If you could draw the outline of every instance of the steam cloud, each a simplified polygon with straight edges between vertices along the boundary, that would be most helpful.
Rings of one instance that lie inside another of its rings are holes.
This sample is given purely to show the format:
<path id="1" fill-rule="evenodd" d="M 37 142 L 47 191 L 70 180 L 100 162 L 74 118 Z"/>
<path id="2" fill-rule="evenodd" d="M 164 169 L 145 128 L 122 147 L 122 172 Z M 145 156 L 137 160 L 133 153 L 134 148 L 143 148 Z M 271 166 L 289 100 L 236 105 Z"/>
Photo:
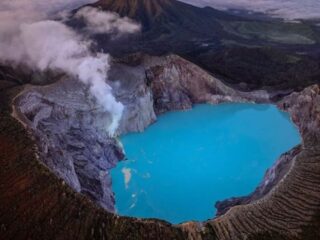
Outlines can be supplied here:
<path id="1" fill-rule="evenodd" d="M 49 17 L 49 13 L 44 14 L 37 11 L 43 7 L 40 0 L 32 2 L 31 6 L 27 6 L 30 11 L 26 15 L 21 12 L 21 2 L 15 1 L 9 2 L 0 3 L 0 62 L 8 64 L 24 64 L 34 69 L 42 71 L 48 69 L 62 71 L 70 75 L 75 77 L 85 84 L 89 86 L 91 94 L 96 98 L 98 104 L 113 115 L 112 122 L 108 128 L 109 133 L 113 135 L 117 129 L 124 107 L 121 103 L 116 101 L 111 88 L 106 82 L 110 67 L 109 63 L 110 55 L 101 53 L 92 53 L 90 50 L 90 42 L 65 25 L 61 22 L 50 20 L 44 20 Z M 107 21 L 104 26 L 102 21 L 106 19 L 110 19 L 110 13 L 104 13 L 90 8 L 86 8 L 79 13 L 88 23 L 89 28 L 93 31 L 101 33 L 110 33 L 116 29 L 118 33 L 132 33 L 139 30 L 139 25 L 135 24 L 130 19 L 123 19 L 116 15 L 112 14 L 112 21 Z M 64 1 L 65 6 L 71 3 L 71 1 Z M 98 20 L 94 20 L 96 16 Z"/>
<path id="2" fill-rule="evenodd" d="M 141 26 L 137 24 L 137 23 L 126 17 L 122 18 L 116 13 L 110 12 L 105 12 L 101 10 L 95 8 L 89 7 L 85 7 L 78 11 L 75 17 L 84 19 L 87 27 L 85 28 L 91 33 L 96 33 L 94 34 L 103 33 L 114 33 L 112 34 L 121 33 L 134 33 L 140 30 Z"/>
<path id="3" fill-rule="evenodd" d="M 267 14 L 271 16 L 283 18 L 288 20 L 305 19 L 320 19 L 320 0 L 181 0 L 181 1 L 198 6 L 210 6 L 221 10 L 232 9 L 242 9 L 252 11 L 259 12 Z"/>

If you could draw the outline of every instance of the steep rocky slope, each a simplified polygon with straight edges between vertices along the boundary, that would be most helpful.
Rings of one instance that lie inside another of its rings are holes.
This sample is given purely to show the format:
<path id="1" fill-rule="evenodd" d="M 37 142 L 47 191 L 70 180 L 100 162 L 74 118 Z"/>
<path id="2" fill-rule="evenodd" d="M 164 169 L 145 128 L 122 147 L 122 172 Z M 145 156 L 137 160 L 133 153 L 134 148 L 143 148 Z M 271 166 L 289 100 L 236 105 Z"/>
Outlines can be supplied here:
<path id="1" fill-rule="evenodd" d="M 289 112 L 300 130 L 303 140 L 301 146 L 283 155 L 267 173 L 265 179 L 253 194 L 244 200 L 223 202 L 220 212 L 224 212 L 234 205 L 247 204 L 233 207 L 224 215 L 204 223 L 187 223 L 175 226 L 156 220 L 143 220 L 119 217 L 101 209 L 99 205 L 110 211 L 113 211 L 113 198 L 110 189 L 110 179 L 106 173 L 115 163 L 123 157 L 116 140 L 107 136 L 103 130 L 109 120 L 109 114 L 96 107 L 94 100 L 87 96 L 85 88 L 68 77 L 64 77 L 60 81 L 44 87 L 26 86 L 14 100 L 14 116 L 22 122 L 30 135 L 9 115 L 10 110 L 1 108 L 0 159 L 3 167 L 0 171 L 0 237 L 6 239 L 201 239 L 291 239 L 312 240 L 320 238 L 318 230 L 320 226 L 320 177 L 319 119 L 320 87 L 316 85 L 285 97 L 277 103 L 279 107 Z M 252 101 L 267 102 L 275 97 L 263 91 L 251 92 L 240 92 L 227 86 L 198 67 L 177 56 L 168 56 L 163 58 L 145 57 L 140 58 L 133 64 L 128 64 L 131 60 L 123 59 L 114 63 L 110 77 L 110 83 L 113 87 L 117 97 L 126 107 L 118 133 L 124 133 L 130 131 L 140 131 L 157 119 L 155 114 L 175 109 L 183 109 L 191 107 L 192 103 L 207 102 L 216 103 L 228 101 Z M 39 163 L 44 164 L 60 177 L 60 180 Z M 95 204 L 74 190 L 81 192 L 96 202 Z"/>
<path id="2" fill-rule="evenodd" d="M 113 211 L 113 206 L 112 191 L 108 187 L 111 183 L 111 179 L 105 172 L 117 163 L 111 159 L 121 159 L 123 156 L 122 152 L 115 139 L 110 138 L 105 130 L 105 125 L 111 122 L 110 114 L 94 107 L 93 100 L 89 98 L 89 102 L 85 102 L 88 93 L 84 90 L 84 86 L 79 85 L 77 82 L 66 79 L 62 79 L 58 84 L 49 85 L 44 87 L 35 87 L 27 86 L 25 90 L 13 101 L 19 104 L 19 108 L 13 113 L 24 125 L 32 131 L 38 144 L 40 158 L 55 174 L 65 180 L 68 185 L 72 187 L 75 191 L 84 193 L 108 210 Z M 104 161 L 107 157 L 110 161 Z"/>

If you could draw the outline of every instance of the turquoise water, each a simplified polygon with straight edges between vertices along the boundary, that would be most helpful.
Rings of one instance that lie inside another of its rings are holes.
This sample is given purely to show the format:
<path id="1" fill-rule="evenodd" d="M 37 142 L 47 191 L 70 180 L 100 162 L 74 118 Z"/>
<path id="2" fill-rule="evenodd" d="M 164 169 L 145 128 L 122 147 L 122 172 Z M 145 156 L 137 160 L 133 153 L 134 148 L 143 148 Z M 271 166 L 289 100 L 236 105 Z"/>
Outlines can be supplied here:
<path id="1" fill-rule="evenodd" d="M 113 190 L 115 192 L 117 213 L 121 215 L 146 218 L 158 218 L 174 223 L 192 220 L 203 221 L 214 217 L 216 211 L 214 205 L 216 201 L 236 196 L 242 196 L 251 193 L 261 181 L 267 168 L 271 166 L 281 154 L 300 143 L 300 137 L 298 131 L 289 118 L 288 114 L 279 111 L 275 106 L 269 105 L 239 104 L 223 104 L 218 106 L 204 105 L 196 105 L 192 110 L 181 112 L 172 112 L 161 115 L 156 123 L 151 126 L 143 133 L 129 134 L 121 138 L 128 159 L 118 164 L 116 168 L 112 170 Z"/>

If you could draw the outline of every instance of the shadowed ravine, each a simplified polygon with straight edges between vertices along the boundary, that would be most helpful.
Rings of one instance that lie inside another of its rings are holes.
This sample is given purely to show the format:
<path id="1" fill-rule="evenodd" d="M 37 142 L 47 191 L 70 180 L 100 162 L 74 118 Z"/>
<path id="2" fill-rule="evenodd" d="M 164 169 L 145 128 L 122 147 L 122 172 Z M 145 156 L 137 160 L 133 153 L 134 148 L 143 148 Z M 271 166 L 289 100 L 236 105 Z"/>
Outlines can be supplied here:
<path id="1" fill-rule="evenodd" d="M 302 139 L 301 145 L 280 157 L 253 194 L 244 198 L 227 200 L 218 204 L 219 213 L 226 212 L 218 218 L 202 223 L 189 222 L 182 225 L 173 225 L 157 220 L 144 220 L 117 216 L 108 212 L 113 210 L 114 201 L 111 187 L 110 176 L 101 174 L 108 171 L 123 157 L 116 140 L 101 134 L 101 122 L 108 122 L 108 114 L 92 107 L 92 103 L 82 96 L 83 85 L 73 83 L 73 79 L 66 77 L 53 84 L 43 87 L 27 86 L 21 93 L 19 89 L 2 90 L 1 97 L 7 100 L 7 107 L 1 106 L 0 135 L 1 140 L 0 150 L 2 167 L 0 171 L 0 220 L 0 236 L 4 239 L 195 239 L 294 239 L 313 240 L 319 238 L 320 216 L 320 151 L 319 142 L 320 138 L 319 125 L 320 89 L 318 85 L 310 86 L 301 92 L 282 97 L 265 91 L 241 92 L 227 86 L 198 67 L 176 56 L 158 58 L 147 57 L 139 60 L 138 66 L 131 67 L 120 61 L 113 66 L 111 78 L 119 80 L 122 84 L 114 84 L 116 96 L 126 107 L 119 130 L 119 134 L 142 130 L 156 120 L 156 114 L 179 109 L 187 109 L 196 103 L 245 102 L 271 102 L 290 114 L 293 121 L 299 129 Z M 14 109 L 14 117 L 25 124 L 26 129 L 10 116 Z M 10 104 L 10 99 L 14 99 L 12 110 Z M 66 98 L 61 98 L 62 92 Z M 276 102 L 271 100 L 281 98 Z"/>

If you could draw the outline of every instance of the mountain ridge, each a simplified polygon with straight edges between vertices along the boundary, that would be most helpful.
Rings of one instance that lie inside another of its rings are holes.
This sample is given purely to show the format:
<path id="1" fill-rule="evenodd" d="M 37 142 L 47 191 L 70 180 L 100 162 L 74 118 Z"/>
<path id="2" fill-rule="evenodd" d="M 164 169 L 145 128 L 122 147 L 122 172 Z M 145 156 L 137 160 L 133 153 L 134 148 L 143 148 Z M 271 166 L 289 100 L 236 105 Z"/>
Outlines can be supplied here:
<path id="1" fill-rule="evenodd" d="M 226 13 L 208 7 L 204 8 L 199 8 L 180 1 L 172 0 L 119 0 L 101 0 L 97 2 L 88 6 L 90 6 L 102 9 L 102 10 L 115 12 L 123 17 L 125 16 L 133 19 L 141 23 L 143 28 L 142 31 L 144 32 L 152 30 L 155 26 L 153 25 L 170 25 L 172 28 L 177 26 L 182 27 L 189 25 L 190 30 L 200 28 L 202 32 L 210 32 L 203 29 L 203 24 L 208 24 L 208 27 L 212 26 L 215 22 L 215 27 L 219 27 L 212 15 L 216 18 L 220 16 L 224 18 L 231 18 L 240 19 L 240 17 L 236 17 Z"/>

